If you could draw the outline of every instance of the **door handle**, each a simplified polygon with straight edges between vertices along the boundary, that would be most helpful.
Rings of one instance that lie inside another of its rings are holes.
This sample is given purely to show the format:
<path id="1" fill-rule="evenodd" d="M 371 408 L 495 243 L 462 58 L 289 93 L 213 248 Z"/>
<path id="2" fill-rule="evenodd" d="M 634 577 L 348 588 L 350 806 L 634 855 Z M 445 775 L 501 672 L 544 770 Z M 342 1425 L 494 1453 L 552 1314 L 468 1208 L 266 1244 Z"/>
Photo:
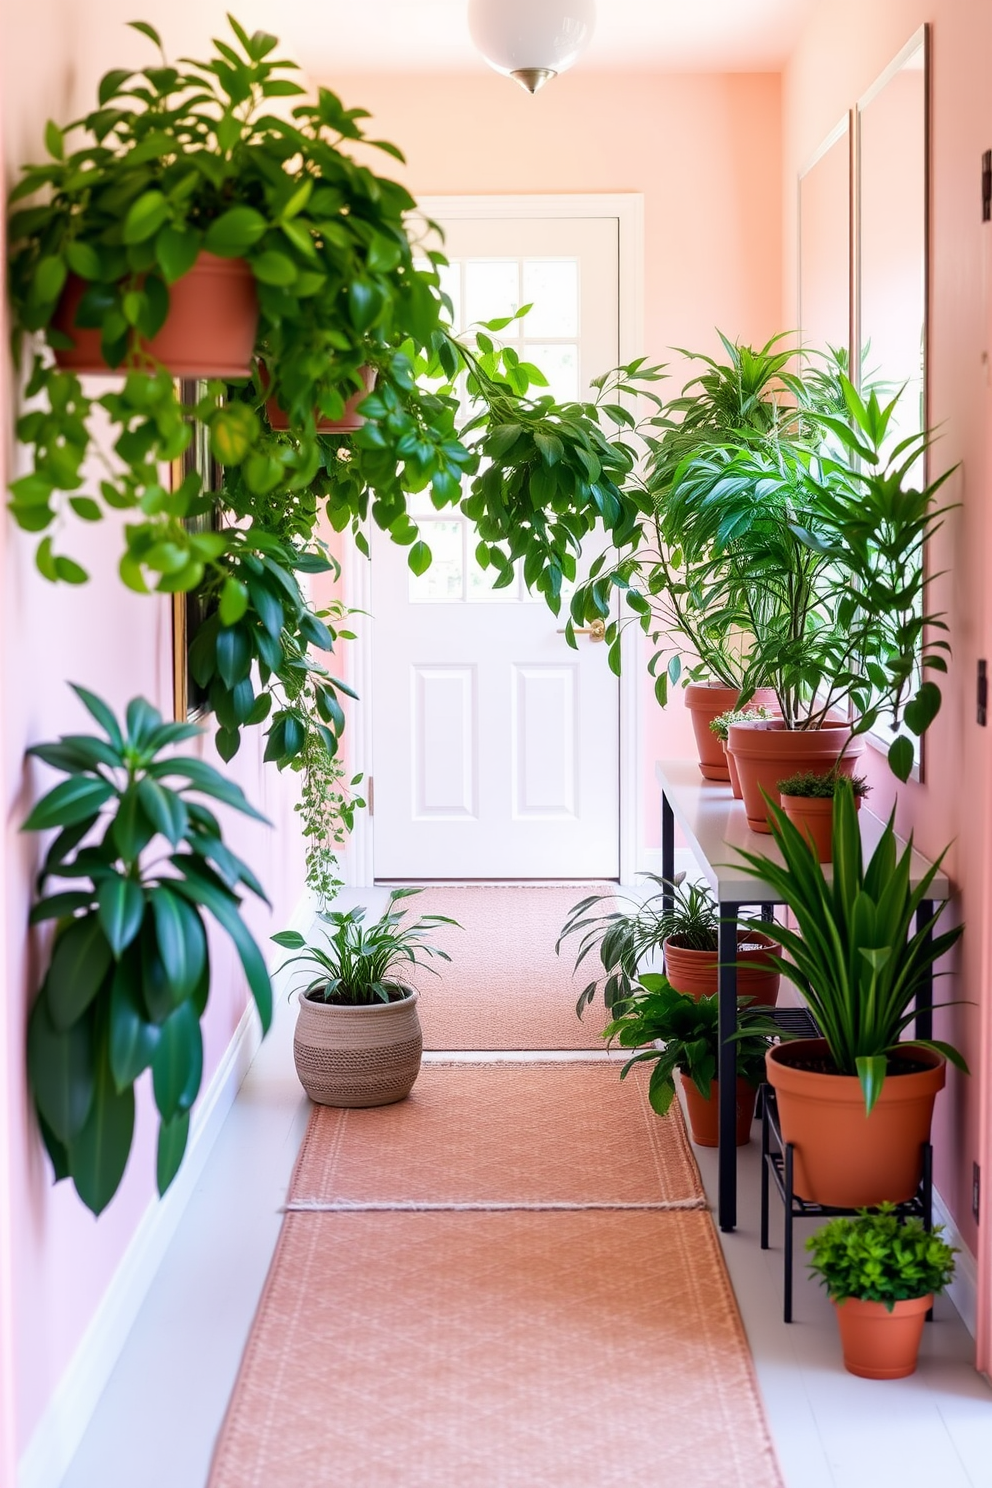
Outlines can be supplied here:
<path id="1" fill-rule="evenodd" d="M 586 627 L 576 627 L 573 632 L 575 635 L 584 634 L 589 635 L 592 641 L 601 641 L 605 640 L 606 622 L 602 619 L 595 619 Z M 565 628 L 560 628 L 557 633 L 566 634 Z"/>

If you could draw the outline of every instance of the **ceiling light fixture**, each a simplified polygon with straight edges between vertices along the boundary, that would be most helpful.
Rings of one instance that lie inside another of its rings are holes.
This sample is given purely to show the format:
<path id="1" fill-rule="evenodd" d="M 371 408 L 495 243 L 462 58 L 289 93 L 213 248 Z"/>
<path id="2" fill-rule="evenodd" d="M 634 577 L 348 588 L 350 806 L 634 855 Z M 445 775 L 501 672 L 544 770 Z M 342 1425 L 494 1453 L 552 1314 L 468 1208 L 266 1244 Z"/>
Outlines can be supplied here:
<path id="1" fill-rule="evenodd" d="M 592 36 L 595 19 L 595 0 L 469 0 L 469 28 L 473 42 L 489 65 L 502 74 L 514 77 L 531 95 L 556 75 L 572 66 Z"/>

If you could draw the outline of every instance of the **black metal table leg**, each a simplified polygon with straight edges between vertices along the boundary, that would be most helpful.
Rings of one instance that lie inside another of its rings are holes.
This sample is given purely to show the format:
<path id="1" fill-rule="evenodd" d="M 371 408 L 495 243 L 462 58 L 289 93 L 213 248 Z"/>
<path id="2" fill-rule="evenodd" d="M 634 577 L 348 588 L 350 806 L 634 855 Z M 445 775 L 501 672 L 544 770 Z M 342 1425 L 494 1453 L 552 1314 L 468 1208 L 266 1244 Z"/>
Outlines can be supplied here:
<path id="1" fill-rule="evenodd" d="M 933 1037 L 933 1016 L 932 1012 L 933 994 L 933 974 L 931 966 L 924 984 L 917 995 L 916 1006 L 915 1030 L 917 1038 L 928 1039 Z M 934 913 L 934 900 L 923 900 L 918 907 L 916 917 L 916 933 L 925 932 L 925 945 L 929 945 L 933 937 L 931 923 Z"/>
<path id="2" fill-rule="evenodd" d="M 767 902 L 763 902 L 760 907 L 760 915 L 762 922 L 769 923 L 774 920 L 774 904 Z"/>
<path id="3" fill-rule="evenodd" d="M 769 1114 L 767 1100 L 763 1098 L 761 1114 L 761 1181 L 760 1196 L 761 1202 L 760 1225 L 760 1248 L 767 1251 L 769 1244 Z"/>
<path id="4" fill-rule="evenodd" d="M 783 1319 L 785 1323 L 791 1323 L 793 1310 L 793 1224 L 794 1220 L 793 1205 L 793 1187 L 794 1153 L 792 1143 L 785 1145 L 784 1160 L 784 1242 L 783 1246 L 784 1294 Z"/>
<path id="5" fill-rule="evenodd" d="M 719 977 L 718 1020 L 719 1054 L 718 1070 L 719 1092 L 718 1129 L 719 1138 L 718 1161 L 718 1217 L 721 1230 L 732 1231 L 736 1226 L 737 1191 L 736 1108 L 736 1066 L 737 1046 L 731 1037 L 737 1026 L 737 924 L 740 907 L 737 903 L 722 902 L 719 907 Z"/>
<path id="6" fill-rule="evenodd" d="M 667 913 L 674 907 L 674 896 L 670 886 L 674 878 L 674 845 L 675 823 L 674 813 L 666 793 L 662 791 L 661 846 L 662 876 L 665 885 L 662 895 L 663 910 Z"/>

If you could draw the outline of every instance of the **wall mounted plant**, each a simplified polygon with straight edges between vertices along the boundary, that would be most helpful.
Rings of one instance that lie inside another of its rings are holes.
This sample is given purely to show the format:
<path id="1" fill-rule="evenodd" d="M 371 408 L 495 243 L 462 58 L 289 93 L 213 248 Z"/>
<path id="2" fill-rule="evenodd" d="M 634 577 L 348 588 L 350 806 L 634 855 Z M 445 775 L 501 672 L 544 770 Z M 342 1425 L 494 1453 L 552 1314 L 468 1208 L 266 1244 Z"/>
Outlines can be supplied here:
<path id="1" fill-rule="evenodd" d="M 192 1106 L 200 1087 L 204 1057 L 200 1025 L 210 991 L 210 957 L 205 925 L 211 918 L 231 937 L 265 1030 L 271 1021 L 271 988 L 264 958 L 241 918 L 242 891 L 266 898 L 255 875 L 227 846 L 212 807 L 219 804 L 263 821 L 235 784 L 199 758 L 176 755 L 171 748 L 201 732 L 194 724 L 164 722 L 156 709 L 140 697 L 129 702 L 122 725 L 105 702 L 79 686 L 73 689 L 101 730 L 97 735 L 69 734 L 27 752 L 67 776 L 37 802 L 22 827 L 26 832 L 58 829 L 43 862 L 31 923 L 56 922 L 51 956 L 28 1026 L 28 1070 L 35 1109 L 57 1181 L 70 1177 L 82 1201 L 98 1215 L 116 1194 L 130 1154 L 135 1118 L 134 1084 L 150 1068 L 159 1121 L 157 1180 L 160 1194 L 171 1184 L 185 1152 Z"/>

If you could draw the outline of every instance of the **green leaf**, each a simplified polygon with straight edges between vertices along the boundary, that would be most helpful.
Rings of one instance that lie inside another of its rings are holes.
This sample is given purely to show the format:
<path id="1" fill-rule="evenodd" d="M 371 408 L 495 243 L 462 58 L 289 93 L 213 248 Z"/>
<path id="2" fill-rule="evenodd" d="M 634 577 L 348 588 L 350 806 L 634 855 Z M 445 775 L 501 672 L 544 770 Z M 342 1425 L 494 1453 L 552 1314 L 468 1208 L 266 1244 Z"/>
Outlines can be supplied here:
<path id="1" fill-rule="evenodd" d="M 190 1116 L 188 1111 L 182 1111 L 170 1121 L 161 1121 L 159 1129 L 157 1152 L 157 1184 L 159 1195 L 163 1196 L 170 1186 L 178 1171 L 185 1153 L 189 1132 Z"/>
<path id="2" fill-rule="evenodd" d="M 861 1056 L 856 1059 L 856 1066 L 865 1101 L 866 1114 L 870 1115 L 884 1084 L 887 1068 L 887 1060 L 885 1054 L 873 1056 Z"/>
<path id="3" fill-rule="evenodd" d="M 428 544 L 422 541 L 416 541 L 410 549 L 408 555 L 408 566 L 418 577 L 427 571 L 432 561 L 432 554 Z"/>
<path id="4" fill-rule="evenodd" d="M 67 245 L 66 252 L 66 258 L 70 269 L 80 277 L 91 281 L 99 278 L 101 271 L 101 264 L 99 256 L 94 248 L 87 242 L 80 240 L 75 240 Z"/>
<path id="5" fill-rule="evenodd" d="M 134 1095 L 132 1086 L 119 1093 L 116 1088 L 110 1067 L 108 1049 L 99 1043 L 95 1071 L 93 1104 L 85 1125 L 68 1147 L 72 1177 L 79 1196 L 95 1215 L 99 1215 L 115 1195 L 125 1170 L 130 1152 L 134 1125 Z"/>
<path id="6" fill-rule="evenodd" d="M 123 241 L 130 245 L 142 243 L 157 233 L 171 215 L 171 208 L 167 199 L 160 191 L 153 189 L 145 192 L 134 201 L 125 218 L 122 230 Z"/>
<path id="7" fill-rule="evenodd" d="M 88 711 L 105 731 L 111 743 L 116 750 L 121 751 L 124 745 L 123 735 L 114 714 L 108 705 L 94 693 L 77 684 L 69 683 L 72 689 Z"/>
<path id="8" fill-rule="evenodd" d="M 252 661 L 252 651 L 249 637 L 243 627 L 238 625 L 231 627 L 224 627 L 219 630 L 216 640 L 216 652 L 217 668 L 223 681 L 228 688 L 232 688 L 249 674 Z"/>
<path id="9" fill-rule="evenodd" d="M 239 786 L 233 781 L 228 779 L 207 762 L 192 757 L 176 756 L 171 759 L 156 762 L 149 769 L 149 774 L 157 778 L 176 776 L 184 777 L 194 789 L 207 796 L 212 797 L 265 824 L 270 825 L 267 818 L 248 802 Z"/>
<path id="10" fill-rule="evenodd" d="M 181 230 L 173 225 L 162 227 L 155 240 L 155 252 L 156 260 L 167 282 L 171 284 L 183 277 L 192 268 L 200 250 L 200 235 L 192 229 Z"/>
<path id="11" fill-rule="evenodd" d="M 73 920 L 56 938 L 46 981 L 48 1006 L 55 1026 L 65 1031 L 79 1021 L 96 996 L 105 980 L 112 964 L 112 953 L 98 915 L 91 913 Z"/>
<path id="12" fill-rule="evenodd" d="M 156 1104 L 161 1115 L 167 1122 L 183 1111 L 189 1111 L 198 1093 L 202 1077 L 203 1063 L 202 1035 L 196 1010 L 190 1001 L 184 1001 L 161 1026 L 159 1042 L 152 1060 L 153 1085 Z"/>
<path id="13" fill-rule="evenodd" d="M 82 1129 L 91 1108 L 94 1088 L 91 1019 L 84 1019 L 65 1030 L 56 1029 L 49 1010 L 46 987 L 44 984 L 30 1013 L 27 1042 L 27 1068 L 33 1095 L 39 1111 L 59 1141 L 67 1144 Z"/>
<path id="14" fill-rule="evenodd" d="M 64 137 L 62 129 L 53 121 L 49 119 L 46 124 L 44 133 L 45 147 L 53 158 L 60 161 L 64 159 Z"/>
<path id="15" fill-rule="evenodd" d="M 161 1027 L 147 1020 L 141 993 L 142 962 L 140 954 L 133 954 L 124 958 L 116 968 L 111 988 L 110 1011 L 109 1058 L 116 1088 L 121 1091 L 130 1086 L 151 1063 L 160 1038 Z"/>
<path id="16" fill-rule="evenodd" d="M 137 785 L 136 794 L 145 818 L 153 828 L 167 838 L 173 847 L 178 846 L 185 838 L 189 825 L 189 814 L 185 803 L 179 795 L 146 776 Z"/>
<path id="17" fill-rule="evenodd" d="M 912 741 L 904 735 L 900 735 L 890 746 L 888 752 L 888 761 L 893 774 L 903 782 L 907 781 L 913 767 L 915 753 Z"/>
<path id="18" fill-rule="evenodd" d="M 219 601 L 219 615 L 221 623 L 225 627 L 235 625 L 244 615 L 247 609 L 249 596 L 247 586 L 230 575 L 224 582 Z"/>
<path id="19" fill-rule="evenodd" d="M 263 1031 L 267 1031 L 271 1023 L 272 1011 L 272 995 L 271 984 L 264 958 L 240 916 L 237 903 L 228 893 L 222 891 L 191 869 L 187 861 L 176 858 L 176 863 L 185 876 L 176 886 L 176 890 L 207 909 L 233 940 L 243 967 L 259 1013 Z"/>
<path id="20" fill-rule="evenodd" d="M 243 461 L 258 434 L 259 426 L 257 415 L 245 403 L 230 403 L 219 409 L 209 423 L 211 452 L 220 463 L 226 465 L 238 465 Z"/>
<path id="21" fill-rule="evenodd" d="M 348 296 L 349 311 L 352 324 L 357 331 L 363 333 L 370 329 L 377 319 L 382 309 L 383 299 L 382 293 L 378 286 L 368 280 L 354 280 L 349 287 Z"/>
<path id="22" fill-rule="evenodd" d="M 39 831 L 58 826 L 62 827 L 74 824 L 94 814 L 117 793 L 108 781 L 78 776 L 62 782 L 38 802 L 23 823 L 22 831 Z"/>
<path id="23" fill-rule="evenodd" d="M 150 23 L 143 21 L 133 21 L 126 23 L 131 29 L 134 29 L 147 37 L 162 51 L 162 41 L 157 31 L 152 27 Z"/>
<path id="24" fill-rule="evenodd" d="M 268 231 L 269 223 L 256 209 L 245 206 L 238 206 L 230 209 L 217 218 L 208 228 L 204 242 L 205 249 L 221 257 L 235 258 L 243 256 Z"/>
<path id="25" fill-rule="evenodd" d="M 297 267 L 287 255 L 275 250 L 268 250 L 250 260 L 252 270 L 256 278 L 262 283 L 279 287 L 287 287 L 293 284 L 298 276 Z"/>
<path id="26" fill-rule="evenodd" d="M 200 915 L 184 898 L 159 884 L 152 889 L 149 896 L 153 911 L 158 953 L 176 1005 L 189 997 L 198 983 L 206 961 L 206 939 Z"/>
<path id="27" fill-rule="evenodd" d="M 271 935 L 270 939 L 276 944 L 286 949 L 297 950 L 303 949 L 307 943 L 305 938 L 300 932 L 292 931 L 284 931 Z"/>
<path id="28" fill-rule="evenodd" d="M 75 585 L 80 585 L 88 582 L 89 576 L 87 571 L 80 565 L 73 560 L 63 555 L 55 556 L 54 563 L 56 579 Z"/>
<path id="29" fill-rule="evenodd" d="M 122 859 L 129 864 L 135 864 L 155 833 L 155 828 L 145 815 L 136 786 L 131 785 L 123 792 L 112 827 L 113 840 Z"/>
<path id="30" fill-rule="evenodd" d="M 145 898 L 141 886 L 136 880 L 115 875 L 101 881 L 97 891 L 99 922 L 114 957 L 119 960 L 122 953 L 138 934 L 144 916 Z"/>

